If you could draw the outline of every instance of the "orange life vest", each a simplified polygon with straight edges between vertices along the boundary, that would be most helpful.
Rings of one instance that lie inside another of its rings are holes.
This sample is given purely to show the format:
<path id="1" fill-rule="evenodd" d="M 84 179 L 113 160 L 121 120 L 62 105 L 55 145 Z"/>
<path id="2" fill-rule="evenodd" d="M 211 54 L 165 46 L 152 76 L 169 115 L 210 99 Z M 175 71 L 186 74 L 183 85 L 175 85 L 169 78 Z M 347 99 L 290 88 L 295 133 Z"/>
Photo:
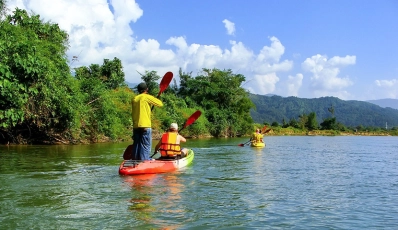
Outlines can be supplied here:
<path id="1" fill-rule="evenodd" d="M 177 133 L 171 132 L 167 132 L 162 135 L 160 148 L 159 148 L 161 156 L 164 157 L 175 157 L 177 154 L 181 154 L 181 149 L 180 144 L 176 144 L 177 140 Z"/>

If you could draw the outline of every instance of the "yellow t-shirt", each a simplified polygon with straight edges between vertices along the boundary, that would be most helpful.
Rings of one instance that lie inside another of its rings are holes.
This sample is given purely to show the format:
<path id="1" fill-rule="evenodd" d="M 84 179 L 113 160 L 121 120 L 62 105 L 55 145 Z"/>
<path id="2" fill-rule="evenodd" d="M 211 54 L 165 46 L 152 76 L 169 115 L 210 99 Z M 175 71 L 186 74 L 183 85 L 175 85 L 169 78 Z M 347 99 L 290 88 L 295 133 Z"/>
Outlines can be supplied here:
<path id="1" fill-rule="evenodd" d="M 256 132 L 252 134 L 252 140 L 251 138 L 252 142 L 263 142 L 261 141 L 263 137 L 264 136 L 260 133 L 256 133 Z"/>
<path id="2" fill-rule="evenodd" d="M 150 128 L 151 126 L 151 105 L 161 107 L 164 105 L 163 104 L 160 100 L 153 96 L 145 93 L 143 93 L 134 97 L 132 101 L 132 112 L 133 128 Z"/>

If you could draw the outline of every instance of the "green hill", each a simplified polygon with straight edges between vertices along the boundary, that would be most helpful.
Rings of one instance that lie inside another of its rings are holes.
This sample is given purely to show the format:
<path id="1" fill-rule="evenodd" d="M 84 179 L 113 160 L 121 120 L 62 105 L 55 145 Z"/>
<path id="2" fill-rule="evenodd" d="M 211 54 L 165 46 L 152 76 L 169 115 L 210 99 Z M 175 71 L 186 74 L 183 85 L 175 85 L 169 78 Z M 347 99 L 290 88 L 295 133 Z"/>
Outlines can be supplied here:
<path id="1" fill-rule="evenodd" d="M 335 97 L 326 97 L 309 99 L 293 97 L 269 96 L 250 94 L 249 96 L 254 104 L 256 105 L 256 109 L 251 109 L 251 115 L 254 121 L 258 123 L 262 123 L 266 122 L 271 123 L 276 121 L 281 125 L 284 119 L 287 122 L 293 119 L 297 120 L 300 115 L 315 112 L 319 124 L 321 122 L 326 118 L 333 117 L 329 109 L 333 107 L 334 111 L 334 115 L 339 123 L 341 123 L 348 127 L 355 127 L 361 125 L 365 127 L 386 127 L 387 122 L 388 127 L 398 127 L 398 109 L 384 108 L 368 102 L 351 100 L 349 101 L 345 101 Z"/>

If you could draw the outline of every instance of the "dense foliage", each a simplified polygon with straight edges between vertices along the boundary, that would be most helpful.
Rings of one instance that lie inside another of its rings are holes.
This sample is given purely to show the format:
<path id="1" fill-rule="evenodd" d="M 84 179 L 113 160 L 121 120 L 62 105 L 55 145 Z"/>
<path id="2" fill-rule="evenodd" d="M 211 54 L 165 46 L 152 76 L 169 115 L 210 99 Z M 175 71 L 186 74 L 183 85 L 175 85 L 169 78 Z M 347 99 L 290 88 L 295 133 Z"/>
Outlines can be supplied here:
<path id="1" fill-rule="evenodd" d="M 0 39 L 0 143 L 77 143 L 107 141 L 130 140 L 132 127 L 131 112 L 131 100 L 137 93 L 125 84 L 125 76 L 121 61 L 116 57 L 112 60 L 104 59 L 102 65 L 94 64 L 77 68 L 71 71 L 66 54 L 68 47 L 68 34 L 60 29 L 57 24 L 42 21 L 39 15 L 29 15 L 26 11 L 17 9 L 10 15 L 6 15 L 5 0 L 0 0 Z M 251 95 L 241 86 L 245 79 L 244 75 L 234 73 L 230 70 L 204 69 L 197 76 L 179 71 L 179 76 L 174 78 L 172 84 L 160 95 L 165 107 L 153 109 L 153 122 L 154 134 L 158 135 L 168 128 L 170 122 L 176 122 L 182 126 L 187 118 L 197 110 L 202 111 L 202 116 L 192 125 L 183 130 L 183 136 L 198 136 L 230 137 L 252 133 L 254 126 L 259 127 L 268 122 L 272 122 L 272 127 L 277 131 L 281 126 L 295 130 L 310 130 L 324 129 L 343 130 L 345 125 L 354 125 L 359 130 L 364 129 L 363 124 L 383 125 L 386 121 L 393 126 L 397 126 L 398 111 L 391 109 L 382 109 L 369 103 L 345 102 L 336 98 L 306 99 L 274 97 Z M 141 76 L 142 81 L 146 82 L 152 95 L 157 95 L 159 91 L 159 82 L 161 78 L 156 71 L 145 71 Z"/>
<path id="2" fill-rule="evenodd" d="M 189 106 L 199 106 L 206 112 L 205 115 L 211 126 L 208 128 L 212 136 L 235 136 L 239 134 L 246 133 L 252 130 L 252 119 L 250 115 L 250 109 L 254 107 L 248 96 L 248 92 L 239 86 L 245 81 L 245 77 L 240 74 L 233 74 L 231 70 L 222 71 L 217 69 L 203 69 L 202 74 L 195 77 L 188 73 L 184 73 L 180 71 L 180 87 L 176 92 L 177 96 L 185 100 Z"/>
<path id="3" fill-rule="evenodd" d="M 103 65 L 95 64 L 76 68 L 72 77 L 66 54 L 68 47 L 68 34 L 61 30 L 57 24 L 42 21 L 39 15 L 30 15 L 24 10 L 16 9 L 12 15 L 6 15 L 0 22 L 0 135 L 0 143 L 52 143 L 56 142 L 75 143 L 130 139 L 132 126 L 131 117 L 131 99 L 137 94 L 126 85 L 121 61 L 117 57 L 112 60 L 104 59 Z M 171 122 L 176 122 L 183 126 L 185 119 L 197 110 L 201 110 L 203 115 L 192 125 L 183 130 L 184 134 L 190 136 L 210 135 L 215 136 L 234 136 L 247 133 L 253 129 L 253 122 L 250 116 L 250 108 L 254 107 L 249 98 L 248 92 L 239 86 L 245 79 L 243 75 L 233 73 L 229 70 L 203 69 L 203 74 L 194 77 L 180 71 L 180 83 L 174 80 L 174 84 L 163 93 L 161 98 L 166 106 L 154 110 L 153 127 L 159 133 L 166 129 Z M 159 91 L 159 76 L 156 71 L 147 71 L 140 75 L 149 87 L 149 93 L 156 96 Z M 2 0 L 1 13 L 5 12 Z"/>
<path id="4" fill-rule="evenodd" d="M 76 98 L 69 96 L 66 92 L 74 91 L 76 86 L 70 77 L 69 70 L 65 53 L 68 47 L 68 35 L 59 29 L 58 25 L 41 21 L 38 15 L 29 16 L 26 11 L 17 9 L 13 15 L 7 15 L 5 19 L 0 22 L 0 105 L 0 125 L 2 135 L 11 136 L 14 140 L 20 136 L 58 132 L 62 131 L 69 123 L 73 117 L 74 109 L 69 106 L 75 103 Z"/>

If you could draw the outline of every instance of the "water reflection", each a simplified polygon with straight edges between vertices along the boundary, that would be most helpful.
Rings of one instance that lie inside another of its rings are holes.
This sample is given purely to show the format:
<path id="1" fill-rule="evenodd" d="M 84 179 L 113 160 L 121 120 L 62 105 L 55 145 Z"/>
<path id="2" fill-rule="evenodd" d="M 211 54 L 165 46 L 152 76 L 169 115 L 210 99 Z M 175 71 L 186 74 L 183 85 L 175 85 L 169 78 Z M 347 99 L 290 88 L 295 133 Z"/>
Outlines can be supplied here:
<path id="1" fill-rule="evenodd" d="M 140 175 L 124 177 L 124 181 L 132 188 L 132 197 L 130 201 L 131 204 L 129 205 L 128 209 L 133 212 L 136 219 L 143 221 L 146 223 L 152 223 L 152 214 L 156 211 L 154 206 L 151 205 L 151 200 L 152 198 L 151 193 L 151 189 L 157 174 L 143 174 L 145 175 Z"/>
<path id="2" fill-rule="evenodd" d="M 182 203 L 182 193 L 184 190 L 184 186 L 179 177 L 179 172 L 160 174 L 150 174 L 130 176 L 124 177 L 124 181 L 131 189 L 131 198 L 127 209 L 133 213 L 133 218 L 142 223 L 141 227 L 155 226 L 160 227 L 163 229 L 177 229 L 181 227 L 181 223 L 175 220 L 176 217 L 184 217 L 185 210 L 176 208 L 178 203 Z"/>

